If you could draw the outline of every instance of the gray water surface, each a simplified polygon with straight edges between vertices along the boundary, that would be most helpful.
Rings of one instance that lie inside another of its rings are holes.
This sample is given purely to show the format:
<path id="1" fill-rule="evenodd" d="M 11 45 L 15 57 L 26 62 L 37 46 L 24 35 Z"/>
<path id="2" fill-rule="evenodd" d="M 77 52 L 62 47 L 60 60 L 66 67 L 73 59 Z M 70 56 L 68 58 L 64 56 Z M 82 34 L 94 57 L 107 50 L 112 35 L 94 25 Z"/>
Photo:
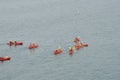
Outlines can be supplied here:
<path id="1" fill-rule="evenodd" d="M 120 49 L 119 51 L 120 43 L 120 15 L 120 0 L 98 0 L 100 1 L 94 0 L 0 0 L 0 56 L 7 56 L 5 55 L 11 56 L 11 60 L 4 62 L 0 62 L 0 80 L 120 80 Z M 68 53 L 68 48 L 74 44 L 72 41 L 76 36 L 80 36 L 81 40 L 82 41 L 89 44 L 89 47 L 80 49 L 81 50 L 75 52 L 71 58 Z M 15 40 L 25 42 L 23 46 L 10 47 L 5 44 L 10 40 Z M 27 47 L 31 42 L 35 42 L 39 44 L 39 48 L 31 51 Z M 59 46 L 64 50 L 62 54 L 57 56 L 53 55 L 53 51 Z"/>

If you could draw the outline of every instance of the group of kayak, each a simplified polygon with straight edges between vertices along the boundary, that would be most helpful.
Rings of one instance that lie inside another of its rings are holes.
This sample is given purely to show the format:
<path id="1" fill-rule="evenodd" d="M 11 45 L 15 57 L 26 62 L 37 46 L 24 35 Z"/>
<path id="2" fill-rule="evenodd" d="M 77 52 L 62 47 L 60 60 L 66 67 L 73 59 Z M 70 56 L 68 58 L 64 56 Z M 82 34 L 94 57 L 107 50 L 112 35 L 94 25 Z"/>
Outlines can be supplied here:
<path id="1" fill-rule="evenodd" d="M 81 42 L 79 37 L 77 37 L 73 40 L 74 44 L 72 47 L 69 47 L 69 51 L 68 51 L 71 56 L 74 52 L 74 50 L 78 50 L 83 47 L 87 47 L 89 45 Z M 24 45 L 23 44 L 23 42 L 15 41 L 9 41 L 7 44 L 7 45 L 12 46 Z M 33 49 L 38 48 L 38 44 L 34 43 L 30 43 L 28 47 L 28 49 Z M 63 51 L 60 47 L 57 49 L 55 49 L 53 53 L 55 54 L 53 55 L 57 55 L 62 53 Z M 7 61 L 11 59 L 12 58 L 8 56 L 2 57 L 0 55 L 0 61 Z"/>
<path id="2" fill-rule="evenodd" d="M 7 42 L 7 45 L 12 46 L 24 45 L 23 44 L 23 42 L 15 41 L 11 41 Z M 38 48 L 38 45 L 35 43 L 30 43 L 30 46 L 29 44 L 28 49 L 33 49 Z M 4 57 L 0 56 L 0 61 L 7 61 L 11 59 L 11 57 L 7 56 Z"/>
<path id="3" fill-rule="evenodd" d="M 11 41 L 10 40 L 7 44 L 7 45 L 12 46 L 14 45 L 15 46 L 19 45 L 23 45 L 23 42 Z M 0 61 L 7 61 L 11 59 L 11 57 L 7 56 L 4 57 L 0 56 Z"/>
<path id="4" fill-rule="evenodd" d="M 87 47 L 89 45 L 85 43 L 83 43 L 81 42 L 79 37 L 77 37 L 72 41 L 74 42 L 74 46 L 73 46 L 69 48 L 69 53 L 71 56 L 74 52 L 74 50 L 79 50 L 80 48 Z"/>
<path id="5" fill-rule="evenodd" d="M 23 44 L 23 42 L 15 41 L 9 41 L 7 44 L 7 45 L 12 46 L 24 45 Z M 29 44 L 28 49 L 31 49 L 38 48 L 38 45 L 35 43 L 30 43 L 30 46 Z"/>
<path id="6" fill-rule="evenodd" d="M 69 48 L 69 53 L 71 56 L 74 52 L 74 50 L 79 50 L 80 48 L 87 47 L 89 45 L 85 43 L 83 43 L 81 42 L 79 37 L 77 37 L 72 41 L 74 42 L 74 46 L 70 47 Z M 54 53 L 55 55 L 60 54 L 64 51 L 59 47 L 58 49 L 54 50 Z"/>

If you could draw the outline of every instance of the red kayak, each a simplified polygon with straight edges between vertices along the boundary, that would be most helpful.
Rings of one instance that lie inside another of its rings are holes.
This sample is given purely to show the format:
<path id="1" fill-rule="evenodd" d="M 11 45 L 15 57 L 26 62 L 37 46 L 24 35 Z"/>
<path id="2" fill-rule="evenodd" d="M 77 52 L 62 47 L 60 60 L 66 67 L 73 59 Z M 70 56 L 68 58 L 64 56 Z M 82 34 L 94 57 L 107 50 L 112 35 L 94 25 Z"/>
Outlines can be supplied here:
<path id="1" fill-rule="evenodd" d="M 0 57 L 0 61 L 7 61 L 11 59 L 9 56 L 5 56 L 7 57 Z"/>
<path id="2" fill-rule="evenodd" d="M 74 51 L 71 47 L 71 49 L 69 49 L 69 55 L 71 55 L 75 52 Z"/>
<path id="3" fill-rule="evenodd" d="M 18 45 L 23 45 L 23 42 L 11 41 L 10 41 L 6 44 L 10 46 L 15 45 L 15 46 Z"/>
<path id="4" fill-rule="evenodd" d="M 78 43 L 74 45 L 76 50 L 79 50 L 80 49 L 80 45 Z"/>
<path id="5" fill-rule="evenodd" d="M 38 45 L 36 44 L 31 44 L 27 47 L 30 49 L 33 49 L 38 48 Z"/>
<path id="6" fill-rule="evenodd" d="M 16 42 L 15 45 L 23 45 L 23 42 Z"/>
<path id="7" fill-rule="evenodd" d="M 80 43 L 80 45 L 79 43 L 80 47 L 87 47 L 89 45 L 85 43 Z"/>
<path id="8" fill-rule="evenodd" d="M 77 36 L 73 41 L 73 42 L 78 43 L 80 40 L 79 36 L 78 38 Z"/>
<path id="9" fill-rule="evenodd" d="M 55 50 L 54 53 L 55 55 L 60 54 L 63 52 L 61 49 L 57 49 L 59 50 Z"/>
<path id="10" fill-rule="evenodd" d="M 87 47 L 89 45 L 87 44 L 83 44 L 83 46 Z"/>

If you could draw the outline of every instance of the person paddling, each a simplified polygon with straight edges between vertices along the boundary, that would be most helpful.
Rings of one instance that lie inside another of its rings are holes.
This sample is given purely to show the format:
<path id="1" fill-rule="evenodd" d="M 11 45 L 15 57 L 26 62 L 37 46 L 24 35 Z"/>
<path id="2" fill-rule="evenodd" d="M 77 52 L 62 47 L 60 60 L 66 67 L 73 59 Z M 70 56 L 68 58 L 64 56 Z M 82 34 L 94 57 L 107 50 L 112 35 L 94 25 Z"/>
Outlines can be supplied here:
<path id="1" fill-rule="evenodd" d="M 73 41 L 73 42 L 78 43 L 80 41 L 80 37 L 76 37 Z"/>
<path id="2" fill-rule="evenodd" d="M 74 53 L 74 49 L 71 47 L 69 47 L 69 55 L 72 55 Z"/>

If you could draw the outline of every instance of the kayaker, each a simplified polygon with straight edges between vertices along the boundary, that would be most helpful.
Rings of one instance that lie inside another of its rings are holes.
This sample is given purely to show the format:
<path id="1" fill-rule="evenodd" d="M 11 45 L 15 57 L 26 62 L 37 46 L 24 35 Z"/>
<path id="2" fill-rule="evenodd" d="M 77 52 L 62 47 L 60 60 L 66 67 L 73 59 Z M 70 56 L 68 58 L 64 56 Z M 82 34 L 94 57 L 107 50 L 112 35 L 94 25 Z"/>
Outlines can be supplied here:
<path id="1" fill-rule="evenodd" d="M 77 43 L 74 45 L 76 50 L 79 50 L 80 49 L 80 45 Z"/>
<path id="2" fill-rule="evenodd" d="M 74 51 L 72 47 L 69 47 L 69 54 L 72 55 Z"/>
<path id="3" fill-rule="evenodd" d="M 80 37 L 76 37 L 73 41 L 73 42 L 78 43 L 80 41 Z"/>

